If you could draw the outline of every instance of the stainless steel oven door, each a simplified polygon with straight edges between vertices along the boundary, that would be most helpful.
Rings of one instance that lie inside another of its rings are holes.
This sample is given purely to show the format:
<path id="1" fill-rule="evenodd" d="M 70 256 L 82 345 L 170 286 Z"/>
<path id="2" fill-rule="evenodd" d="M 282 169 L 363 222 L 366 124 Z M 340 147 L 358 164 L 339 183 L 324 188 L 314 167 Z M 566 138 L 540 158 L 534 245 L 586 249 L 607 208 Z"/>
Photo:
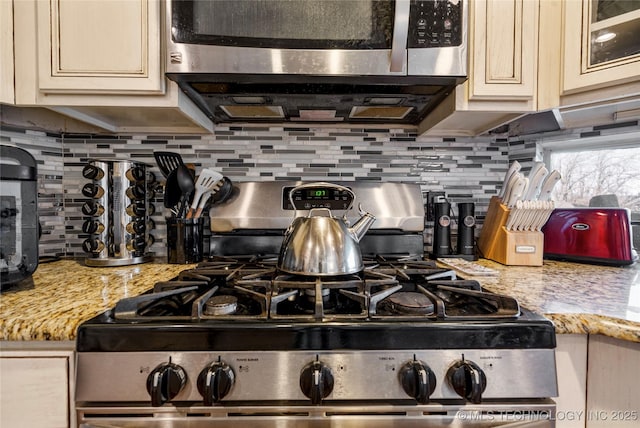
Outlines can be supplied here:
<path id="1" fill-rule="evenodd" d="M 310 406 L 253 406 L 195 407 L 77 407 L 80 428 L 195 428 L 215 426 L 219 428 L 234 427 L 273 428 L 304 427 L 385 428 L 391 426 L 399 428 L 456 428 L 521 427 L 555 428 L 555 403 L 550 399 L 471 405 L 459 405 L 434 403 L 426 405 L 357 404 Z"/>

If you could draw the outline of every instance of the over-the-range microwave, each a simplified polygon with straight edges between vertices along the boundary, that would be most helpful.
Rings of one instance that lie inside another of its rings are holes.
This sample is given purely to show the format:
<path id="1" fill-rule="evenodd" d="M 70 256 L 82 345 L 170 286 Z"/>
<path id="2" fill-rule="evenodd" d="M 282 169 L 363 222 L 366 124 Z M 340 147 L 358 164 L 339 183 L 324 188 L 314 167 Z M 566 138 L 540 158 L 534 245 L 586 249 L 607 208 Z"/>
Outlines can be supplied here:
<path id="1" fill-rule="evenodd" d="M 349 92 L 365 94 L 369 100 L 380 101 L 390 111 L 399 97 L 374 97 L 388 93 L 415 93 L 435 99 L 442 98 L 437 88 L 451 88 L 467 79 L 467 0 L 341 0 L 166 0 L 166 74 L 175 81 L 204 109 L 212 115 L 220 104 L 227 103 L 220 94 L 233 95 L 242 107 L 235 111 L 248 112 L 247 106 L 265 104 L 260 92 L 289 93 L 293 95 L 315 94 L 315 101 L 299 100 L 290 102 L 292 97 L 287 95 L 285 110 L 307 105 L 322 120 L 322 109 L 332 102 L 339 105 L 335 99 L 322 102 L 322 94 L 333 95 Z M 420 110 L 414 101 L 413 115 Z M 294 85 L 281 89 L 277 85 Z"/>

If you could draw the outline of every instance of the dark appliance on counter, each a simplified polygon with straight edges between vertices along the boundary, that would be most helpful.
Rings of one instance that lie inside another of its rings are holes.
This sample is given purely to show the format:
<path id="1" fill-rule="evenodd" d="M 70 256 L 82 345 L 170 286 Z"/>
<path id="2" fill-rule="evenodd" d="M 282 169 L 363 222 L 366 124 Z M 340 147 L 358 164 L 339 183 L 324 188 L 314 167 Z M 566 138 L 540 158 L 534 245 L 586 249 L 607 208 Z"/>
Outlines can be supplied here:
<path id="1" fill-rule="evenodd" d="M 417 124 L 460 84 L 467 79 L 467 31 L 468 13 L 466 0 L 401 0 L 297 1 L 273 0 L 227 1 L 169 0 L 166 9 L 166 75 L 178 83 L 182 90 L 214 121 L 292 122 L 395 123 Z"/>
<path id="2" fill-rule="evenodd" d="M 555 209 L 542 229 L 543 235 L 553 238 L 544 240 L 544 258 L 577 262 L 618 266 L 629 265 L 638 260 L 638 255 L 633 246 L 632 230 L 630 219 L 630 210 L 623 208 L 563 208 Z"/>
<path id="3" fill-rule="evenodd" d="M 377 217 L 368 242 L 363 239 L 364 269 L 354 274 L 327 277 L 288 274 L 277 269 L 278 253 L 264 253 L 294 218 L 287 193 L 293 183 L 259 183 L 237 183 L 227 204 L 248 203 L 233 216 L 221 206 L 212 208 L 211 229 L 219 222 L 237 222 L 233 233 L 212 231 L 211 257 L 172 280 L 156 283 L 152 291 L 118 301 L 115 307 L 80 325 L 77 338 L 76 406 L 79 425 L 88 426 L 151 427 L 222 426 L 319 426 L 363 424 L 369 427 L 450 426 L 471 427 L 508 425 L 518 418 L 522 425 L 553 427 L 555 405 L 551 398 L 557 395 L 555 360 L 555 329 L 550 321 L 520 306 L 514 298 L 484 291 L 478 282 L 458 277 L 454 271 L 442 268 L 413 247 L 413 227 L 402 227 L 418 220 L 422 201 L 418 185 L 362 182 L 339 183 L 351 189 L 362 206 Z M 299 215 L 316 206 L 330 206 L 333 213 L 352 204 L 347 193 L 318 188 L 316 192 L 301 192 L 294 200 Z M 233 255 L 219 254 L 233 245 Z M 406 211 L 404 222 L 399 207 Z"/>
<path id="4" fill-rule="evenodd" d="M 31 154 L 24 150 L 16 147 L 0 145 L 0 289 L 15 285 L 29 279 L 38 266 L 39 249 L 38 248 L 40 229 L 38 216 L 37 163 Z"/>

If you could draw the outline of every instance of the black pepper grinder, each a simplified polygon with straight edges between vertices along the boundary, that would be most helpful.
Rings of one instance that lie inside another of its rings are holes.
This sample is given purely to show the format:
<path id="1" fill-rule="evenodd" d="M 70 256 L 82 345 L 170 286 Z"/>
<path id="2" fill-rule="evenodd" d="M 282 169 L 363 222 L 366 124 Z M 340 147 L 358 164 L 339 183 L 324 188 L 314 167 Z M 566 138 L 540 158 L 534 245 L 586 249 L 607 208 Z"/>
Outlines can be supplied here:
<path id="1" fill-rule="evenodd" d="M 466 202 L 462 203 L 458 203 L 458 236 L 457 253 L 463 255 L 474 255 L 474 243 L 475 221 L 475 207 L 473 202 Z"/>
<path id="2" fill-rule="evenodd" d="M 435 218 L 434 228 L 433 247 L 433 255 L 437 257 L 442 256 L 447 256 L 451 254 L 451 233 L 450 229 L 451 223 L 451 219 L 449 215 L 450 210 L 450 206 L 449 202 L 439 202 L 435 204 L 434 216 Z"/>

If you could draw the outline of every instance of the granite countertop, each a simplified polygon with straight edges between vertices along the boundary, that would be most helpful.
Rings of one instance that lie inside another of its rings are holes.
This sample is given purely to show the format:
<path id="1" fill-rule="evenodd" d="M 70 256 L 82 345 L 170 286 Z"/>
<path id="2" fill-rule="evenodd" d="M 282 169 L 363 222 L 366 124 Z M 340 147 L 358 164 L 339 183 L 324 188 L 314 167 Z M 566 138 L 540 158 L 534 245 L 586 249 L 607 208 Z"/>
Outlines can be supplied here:
<path id="1" fill-rule="evenodd" d="M 499 271 L 499 275 L 494 277 L 476 277 L 487 290 L 516 297 L 522 306 L 545 315 L 554 322 L 558 333 L 600 334 L 640 343 L 640 268 L 638 264 L 628 267 L 606 267 L 572 263 L 545 261 L 542 267 L 504 266 L 488 260 L 481 260 L 477 263 Z M 135 296 L 151 288 L 155 282 L 173 278 L 181 271 L 193 266 L 158 263 L 148 263 L 130 266 L 98 268 L 85 266 L 82 261 L 61 260 L 56 262 L 40 264 L 33 276 L 33 285 L 24 287 L 22 285 L 3 291 L 0 297 L 0 340 L 21 341 L 36 340 L 66 341 L 75 339 L 78 325 L 114 306 L 117 301 L 125 297 Z"/>
<path id="2" fill-rule="evenodd" d="M 24 286 L 20 284 L 0 293 L 0 340 L 75 340 L 77 327 L 83 322 L 115 306 L 116 302 L 123 298 L 135 296 L 153 287 L 155 282 L 172 279 L 181 271 L 195 265 L 183 265 L 160 263 L 147 263 L 118 267 L 87 267 L 82 260 L 71 260 L 67 259 L 39 265 L 33 275 L 33 284 Z"/>
<path id="3" fill-rule="evenodd" d="M 640 343 L 640 264 L 623 267 L 612 267 L 544 260 L 543 266 L 539 267 L 505 266 L 482 258 L 478 263 L 499 272 L 499 276 L 489 277 L 475 277 L 486 290 L 511 296 L 517 298 L 521 306 L 542 314 L 554 322 L 557 333 L 598 334 Z"/>

